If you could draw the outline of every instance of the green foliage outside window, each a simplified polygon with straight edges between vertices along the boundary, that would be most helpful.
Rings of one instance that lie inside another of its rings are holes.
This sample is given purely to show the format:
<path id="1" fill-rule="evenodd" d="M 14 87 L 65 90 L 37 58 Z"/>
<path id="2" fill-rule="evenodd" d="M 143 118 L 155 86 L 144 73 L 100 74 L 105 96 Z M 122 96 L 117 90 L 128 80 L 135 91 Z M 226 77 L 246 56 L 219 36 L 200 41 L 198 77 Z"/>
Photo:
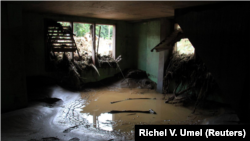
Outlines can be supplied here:
<path id="1" fill-rule="evenodd" d="M 113 26 L 111 25 L 105 25 L 97 24 L 96 27 L 96 36 L 99 36 L 99 31 L 101 26 L 101 30 L 100 37 L 106 39 L 112 39 L 113 35 Z M 91 24 L 83 23 L 73 23 L 73 33 L 76 34 L 77 37 L 83 37 L 85 34 L 90 32 L 90 28 Z M 63 25 L 61 26 L 70 26 L 70 22 L 57 22 Z"/>
<path id="2" fill-rule="evenodd" d="M 112 39 L 113 35 L 113 26 L 109 25 L 96 25 L 96 34 L 98 37 L 100 28 L 101 26 L 101 30 L 100 37 L 101 37 L 105 39 Z"/>
<path id="3" fill-rule="evenodd" d="M 86 33 L 90 32 L 90 26 L 91 24 L 76 23 L 73 23 L 73 28 L 74 32 L 73 30 L 74 34 L 76 34 L 77 37 L 83 37 Z"/>

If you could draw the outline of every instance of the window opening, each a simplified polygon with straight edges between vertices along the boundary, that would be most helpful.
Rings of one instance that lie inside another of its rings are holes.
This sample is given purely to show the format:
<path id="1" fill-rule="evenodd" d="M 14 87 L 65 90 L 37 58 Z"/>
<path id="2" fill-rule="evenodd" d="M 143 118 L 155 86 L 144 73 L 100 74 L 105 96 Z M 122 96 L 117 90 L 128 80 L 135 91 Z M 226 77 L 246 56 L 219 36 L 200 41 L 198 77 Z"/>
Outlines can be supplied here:
<path id="1" fill-rule="evenodd" d="M 81 55 L 83 55 L 87 57 L 88 56 L 92 56 L 92 35 L 90 30 L 90 26 L 93 24 L 86 23 L 82 23 L 74 22 L 73 24 L 73 28 L 74 34 L 77 36 L 74 36 L 75 41 L 79 51 Z"/>
<path id="2" fill-rule="evenodd" d="M 182 38 L 181 40 L 177 42 L 174 50 L 175 51 L 179 54 L 188 54 L 186 55 L 190 54 L 194 54 L 194 48 L 192 44 L 191 43 L 188 38 Z M 175 29 L 177 30 L 181 30 L 181 28 L 177 23 Z"/>
<path id="3" fill-rule="evenodd" d="M 194 48 L 188 38 L 183 38 L 185 39 L 181 39 L 178 43 L 177 41 L 177 52 L 180 54 L 193 54 L 194 52 Z"/>
<path id="4" fill-rule="evenodd" d="M 69 21 L 53 21 L 56 23 L 50 23 L 48 27 L 48 40 L 47 44 L 51 54 L 55 60 L 62 60 L 64 53 L 67 55 L 68 59 L 73 59 L 76 61 L 80 61 L 84 62 L 86 66 L 91 66 L 91 64 L 101 67 L 116 67 L 118 62 L 122 59 L 118 57 L 115 61 L 115 25 L 100 24 L 90 23 L 75 22 Z M 91 27 L 95 26 L 94 30 L 95 38 L 93 38 Z M 93 44 L 95 44 L 94 50 L 95 54 L 93 51 Z"/>
<path id="5" fill-rule="evenodd" d="M 114 39 L 115 41 L 114 34 L 114 25 L 108 25 L 100 24 L 96 24 L 96 50 L 99 55 L 100 53 L 100 56 L 104 56 L 104 55 L 106 56 L 113 57 L 114 49 Z"/>
<path id="6" fill-rule="evenodd" d="M 106 57 L 115 58 L 115 27 L 114 25 L 100 24 L 95 24 L 96 25 L 95 28 L 95 37 L 96 38 L 92 39 L 92 34 L 90 29 L 91 25 L 94 25 L 94 24 L 90 23 L 87 23 L 73 22 L 73 31 L 76 36 L 74 36 L 75 41 L 81 55 L 86 56 L 92 56 L 93 40 L 96 40 L 95 41 L 95 54 L 100 57 L 98 58 L 101 59 L 102 57 Z"/>

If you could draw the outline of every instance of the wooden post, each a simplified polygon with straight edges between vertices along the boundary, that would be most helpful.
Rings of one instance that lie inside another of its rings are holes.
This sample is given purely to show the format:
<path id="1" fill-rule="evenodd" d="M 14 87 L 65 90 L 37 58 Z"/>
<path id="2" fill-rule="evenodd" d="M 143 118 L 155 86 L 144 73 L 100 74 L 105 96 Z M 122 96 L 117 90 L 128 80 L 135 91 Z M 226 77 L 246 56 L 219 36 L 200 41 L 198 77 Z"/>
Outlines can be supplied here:
<path id="1" fill-rule="evenodd" d="M 98 42 L 97 49 L 97 56 L 98 54 L 99 45 L 100 39 L 101 27 L 100 25 L 99 34 Z"/>
<path id="2" fill-rule="evenodd" d="M 73 30 L 73 22 L 71 21 L 69 26 L 72 28 L 72 32 Z M 72 50 L 71 55 L 73 61 L 74 59 L 74 52 Z M 74 42 L 74 38 L 72 34 L 71 37 Z M 73 43 L 72 41 L 72 45 L 73 47 Z"/>
<path id="3" fill-rule="evenodd" d="M 95 66 L 97 59 L 96 60 L 95 46 L 95 42 L 96 44 L 95 37 L 95 28 L 96 24 L 94 23 L 92 26 L 91 30 L 92 34 L 92 57 L 93 63 Z"/>
<path id="4" fill-rule="evenodd" d="M 163 93 L 163 89 L 164 85 L 163 86 L 164 77 L 165 73 L 164 75 L 165 65 L 168 60 L 168 58 L 170 54 L 169 48 L 168 50 L 166 50 L 159 52 L 159 65 L 158 70 L 157 87 L 157 92 L 162 93 Z M 171 32 L 171 24 L 169 20 L 164 18 L 162 20 L 161 18 L 160 34 L 160 39 L 161 41 L 165 39 Z"/>

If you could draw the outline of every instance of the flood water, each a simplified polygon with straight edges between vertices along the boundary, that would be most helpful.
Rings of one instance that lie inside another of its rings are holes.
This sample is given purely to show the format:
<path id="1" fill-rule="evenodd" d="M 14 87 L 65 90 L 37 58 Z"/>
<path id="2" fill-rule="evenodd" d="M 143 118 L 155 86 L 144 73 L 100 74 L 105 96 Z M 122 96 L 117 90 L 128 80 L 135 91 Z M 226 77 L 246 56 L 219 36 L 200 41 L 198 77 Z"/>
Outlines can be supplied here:
<path id="1" fill-rule="evenodd" d="M 88 92 L 82 92 L 82 99 L 86 100 L 86 104 L 82 109 L 81 113 L 84 118 L 87 119 L 89 127 L 111 132 L 124 136 L 128 139 L 133 139 L 134 135 L 134 125 L 143 125 L 158 124 L 162 125 L 179 124 L 189 124 L 187 125 L 199 124 L 208 117 L 209 119 L 211 111 L 204 111 L 203 114 L 195 114 L 191 114 L 193 109 L 171 104 L 166 104 L 164 98 L 163 100 L 164 95 L 158 93 L 154 90 L 147 89 L 131 88 L 106 87 L 108 88 L 92 89 L 88 90 Z M 114 114 L 107 113 L 113 110 L 123 111 L 124 110 L 149 111 L 149 108 L 156 112 L 156 114 L 146 113 L 112 113 Z M 125 100 L 129 98 L 152 98 L 150 99 L 145 99 Z M 121 101 L 116 103 L 110 104 L 115 101 Z M 199 113 L 197 109 L 197 113 Z"/>
<path id="2" fill-rule="evenodd" d="M 87 87 L 80 92 L 72 92 L 57 86 L 48 89 L 48 93 L 51 93 L 51 98 L 57 100 L 55 103 L 37 102 L 26 108 L 8 113 L 2 115 L 2 136 L 3 140 L 27 140 L 32 141 L 51 140 L 55 141 L 59 140 L 67 141 L 71 140 L 90 141 L 113 140 L 133 140 L 135 136 L 134 133 L 134 129 L 135 125 L 157 125 L 174 125 L 183 124 L 187 125 L 206 124 L 226 124 L 231 123 L 235 124 L 238 120 L 237 115 L 230 110 L 224 109 L 221 107 L 217 107 L 206 109 L 202 109 L 198 108 L 194 114 L 192 114 L 193 106 L 185 107 L 179 104 L 173 104 L 165 103 L 164 96 L 163 94 L 156 93 L 155 90 L 145 89 L 135 81 L 119 81 L 118 83 L 107 85 L 109 86 L 95 85 L 99 88 Z M 147 113 L 108 113 L 113 110 L 122 111 L 146 111 Z M 153 110 L 156 113 L 149 113 L 149 109 Z M 166 95 L 165 98 L 169 97 L 171 95 Z M 217 104 L 208 104 L 209 106 Z"/>

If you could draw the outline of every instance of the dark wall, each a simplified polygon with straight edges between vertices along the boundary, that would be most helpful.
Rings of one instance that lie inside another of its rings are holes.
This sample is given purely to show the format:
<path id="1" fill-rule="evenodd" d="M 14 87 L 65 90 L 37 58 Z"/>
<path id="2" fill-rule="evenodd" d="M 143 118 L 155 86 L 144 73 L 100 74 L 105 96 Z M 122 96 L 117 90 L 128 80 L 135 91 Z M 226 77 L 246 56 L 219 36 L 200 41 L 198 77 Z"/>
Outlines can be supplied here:
<path id="1" fill-rule="evenodd" d="M 250 39 L 249 32 L 249 25 L 250 6 L 248 2 L 242 3 L 221 3 L 216 5 L 212 5 L 204 7 L 196 7 L 184 9 L 177 9 L 175 12 L 175 20 L 181 27 L 184 33 L 189 39 L 195 48 L 198 54 L 210 70 L 223 92 L 223 97 L 226 102 L 232 105 L 232 106 L 237 112 L 240 118 L 244 122 L 249 121 L 250 116 L 249 81 L 249 46 L 250 48 L 249 39 Z"/>
<path id="2" fill-rule="evenodd" d="M 2 34 L 1 39 L 2 40 L 1 45 L 2 69 L 1 80 L 2 84 L 1 95 L 1 112 L 4 113 L 28 106 L 27 90 L 29 92 L 30 87 L 27 83 L 26 78 L 28 81 L 32 79 L 32 82 L 28 82 L 28 84 L 40 85 L 44 85 L 51 82 L 42 81 L 43 83 L 39 82 L 39 79 L 34 79 L 32 78 L 37 76 L 45 78 L 54 74 L 46 70 L 46 62 L 44 32 L 44 19 L 47 18 L 60 21 L 69 21 L 93 23 L 106 24 L 112 24 L 116 25 L 116 57 L 122 54 L 122 59 L 119 63 L 121 69 L 125 69 L 131 67 L 135 58 L 131 50 L 133 49 L 131 40 L 132 33 L 131 24 L 124 21 L 120 21 L 101 19 L 88 18 L 82 17 L 59 15 L 46 14 L 27 12 L 23 11 L 22 7 L 14 2 L 1 2 L 1 30 Z M 91 72 L 86 72 L 86 74 L 88 81 L 95 81 L 103 79 L 107 77 L 112 76 L 116 73 L 119 73 L 119 69 L 108 69 L 100 68 L 99 70 L 101 77 L 95 78 L 96 74 L 94 70 Z M 32 95 L 36 95 L 36 93 L 32 93 Z"/>
<path id="3" fill-rule="evenodd" d="M 25 107 L 27 103 L 26 81 L 24 55 L 23 43 L 23 39 L 22 32 L 23 34 L 22 21 L 22 8 L 18 5 L 12 5 L 1 2 L 1 113 L 6 112 L 20 108 Z"/>

